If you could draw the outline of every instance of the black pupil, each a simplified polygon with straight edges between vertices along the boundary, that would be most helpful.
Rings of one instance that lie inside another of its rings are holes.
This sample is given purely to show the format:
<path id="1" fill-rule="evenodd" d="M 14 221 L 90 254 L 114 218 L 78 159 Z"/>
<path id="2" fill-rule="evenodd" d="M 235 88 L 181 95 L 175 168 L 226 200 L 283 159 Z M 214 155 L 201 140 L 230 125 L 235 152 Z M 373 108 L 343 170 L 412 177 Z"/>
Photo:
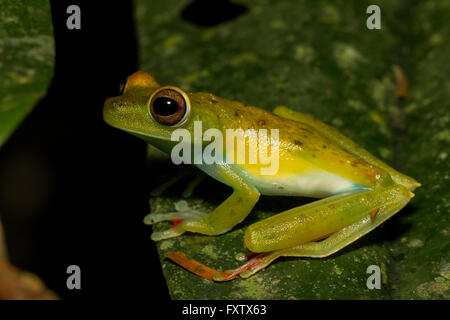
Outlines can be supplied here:
<path id="1" fill-rule="evenodd" d="M 169 116 L 173 114 L 177 111 L 179 107 L 176 101 L 168 97 L 159 97 L 154 100 L 153 105 L 153 109 L 155 113 L 161 116 Z"/>

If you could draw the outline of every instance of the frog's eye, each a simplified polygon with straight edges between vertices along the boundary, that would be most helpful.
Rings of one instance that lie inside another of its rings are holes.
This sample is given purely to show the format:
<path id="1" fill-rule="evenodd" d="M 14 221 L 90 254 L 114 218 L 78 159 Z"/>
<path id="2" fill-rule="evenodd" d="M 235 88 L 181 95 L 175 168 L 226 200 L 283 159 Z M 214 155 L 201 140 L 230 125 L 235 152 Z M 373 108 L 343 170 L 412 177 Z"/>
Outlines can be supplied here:
<path id="1" fill-rule="evenodd" d="M 173 87 L 162 87 L 153 93 L 149 100 L 150 101 L 149 108 L 151 116 L 160 124 L 172 126 L 179 126 L 186 122 L 190 113 L 190 102 L 188 96 L 184 92 L 177 88 Z"/>

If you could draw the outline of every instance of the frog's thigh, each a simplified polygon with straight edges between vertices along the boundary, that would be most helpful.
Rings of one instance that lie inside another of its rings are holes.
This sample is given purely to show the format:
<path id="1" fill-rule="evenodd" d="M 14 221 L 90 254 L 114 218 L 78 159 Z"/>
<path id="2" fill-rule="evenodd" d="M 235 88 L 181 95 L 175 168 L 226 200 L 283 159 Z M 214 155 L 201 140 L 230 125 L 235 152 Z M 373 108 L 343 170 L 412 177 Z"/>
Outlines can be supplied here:
<path id="1" fill-rule="evenodd" d="M 218 168 L 219 173 L 226 183 L 233 187 L 234 191 L 232 195 L 205 217 L 198 219 L 192 219 L 184 221 L 176 227 L 176 231 L 181 232 L 187 231 L 200 233 L 208 235 L 217 235 L 226 232 L 245 219 L 252 209 L 258 200 L 260 195 L 259 191 L 255 188 L 241 175 L 230 165 L 224 164 Z"/>

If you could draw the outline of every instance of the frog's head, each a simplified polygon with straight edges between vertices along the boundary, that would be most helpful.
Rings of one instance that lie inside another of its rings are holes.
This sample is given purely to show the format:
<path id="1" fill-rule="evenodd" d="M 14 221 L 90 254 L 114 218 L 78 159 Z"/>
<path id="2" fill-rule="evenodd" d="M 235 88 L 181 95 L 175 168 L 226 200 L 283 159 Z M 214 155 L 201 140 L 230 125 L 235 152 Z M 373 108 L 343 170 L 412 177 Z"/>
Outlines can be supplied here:
<path id="1" fill-rule="evenodd" d="M 193 124 L 194 120 L 200 120 L 207 126 L 215 127 L 212 123 L 216 117 L 213 111 L 208 108 L 204 108 L 204 103 L 203 94 L 195 94 L 187 93 L 177 87 L 169 86 L 160 86 L 150 74 L 142 71 L 138 71 L 128 77 L 120 96 L 109 98 L 105 101 L 103 112 L 104 119 L 109 125 L 123 130 L 137 136 L 154 145 L 163 149 L 166 146 L 171 145 L 171 136 L 173 131 L 179 128 L 184 128 L 192 133 L 194 128 Z"/>

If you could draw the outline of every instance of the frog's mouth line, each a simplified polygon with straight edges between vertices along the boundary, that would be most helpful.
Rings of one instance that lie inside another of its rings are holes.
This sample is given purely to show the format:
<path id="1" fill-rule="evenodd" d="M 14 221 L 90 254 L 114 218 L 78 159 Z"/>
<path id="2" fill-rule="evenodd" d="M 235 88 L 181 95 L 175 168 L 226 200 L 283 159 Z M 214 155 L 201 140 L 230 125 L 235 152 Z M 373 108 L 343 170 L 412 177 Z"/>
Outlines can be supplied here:
<path id="1" fill-rule="evenodd" d="M 114 121 L 110 121 L 111 117 L 108 117 L 108 114 L 104 112 L 103 117 L 104 121 L 110 126 L 117 129 L 121 130 L 136 136 L 141 139 L 145 140 L 146 142 L 146 139 L 154 139 L 167 141 L 171 141 L 171 139 L 167 137 L 151 135 L 149 134 L 144 134 L 140 132 L 130 129 L 119 126 L 114 123 Z"/>
<path id="2" fill-rule="evenodd" d="M 140 132 L 130 129 L 122 128 L 117 126 L 111 125 L 113 127 L 119 129 L 136 136 L 141 139 L 146 140 L 144 141 L 148 142 L 147 139 L 155 139 L 160 141 L 162 140 L 170 142 L 175 142 L 168 138 L 169 137 L 156 136 L 148 134 L 144 134 Z"/>

